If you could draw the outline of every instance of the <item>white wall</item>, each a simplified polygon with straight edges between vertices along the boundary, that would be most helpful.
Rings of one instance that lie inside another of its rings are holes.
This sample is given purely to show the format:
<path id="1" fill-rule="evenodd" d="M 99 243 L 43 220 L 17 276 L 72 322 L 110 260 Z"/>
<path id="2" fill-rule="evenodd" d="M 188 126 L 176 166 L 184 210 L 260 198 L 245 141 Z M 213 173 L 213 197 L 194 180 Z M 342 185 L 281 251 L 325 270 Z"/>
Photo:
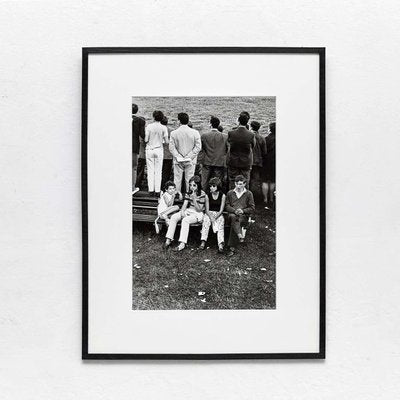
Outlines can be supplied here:
<path id="1" fill-rule="evenodd" d="M 397 246 L 400 242 L 399 172 L 400 136 L 400 52 L 400 4 L 396 1 L 240 1 L 236 0 L 166 1 L 147 0 L 118 2 L 0 2 L 0 395 L 1 399 L 266 399 L 396 399 L 400 391 L 400 316 L 399 307 L 400 261 Z M 327 357 L 326 361 L 156 362 L 80 362 L 81 264 L 80 140 L 81 74 L 81 46 L 187 46 L 327 46 Z"/>

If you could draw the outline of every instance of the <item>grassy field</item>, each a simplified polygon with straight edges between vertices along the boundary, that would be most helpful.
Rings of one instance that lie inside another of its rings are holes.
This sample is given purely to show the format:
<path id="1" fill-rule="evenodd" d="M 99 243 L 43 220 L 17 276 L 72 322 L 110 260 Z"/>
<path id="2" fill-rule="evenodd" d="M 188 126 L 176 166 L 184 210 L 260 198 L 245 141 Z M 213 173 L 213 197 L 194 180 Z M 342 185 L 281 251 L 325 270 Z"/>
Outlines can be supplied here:
<path id="1" fill-rule="evenodd" d="M 225 132 L 227 132 L 237 125 L 237 119 L 241 111 L 248 111 L 251 116 L 251 120 L 256 120 L 262 124 L 260 132 L 266 134 L 268 131 L 268 124 L 275 121 L 276 111 L 276 101 L 275 97 L 133 97 L 132 102 L 138 105 L 139 109 L 138 115 L 143 116 L 147 122 L 151 122 L 153 110 L 162 110 L 169 120 L 169 127 L 175 130 L 178 126 L 177 114 L 180 112 L 188 113 L 194 128 L 202 132 L 209 130 L 209 121 L 211 114 L 219 118 L 223 127 Z"/>
<path id="2" fill-rule="evenodd" d="M 263 208 L 257 208 L 254 219 L 257 221 L 249 228 L 245 243 L 239 247 L 236 255 L 231 258 L 217 253 L 216 236 L 210 232 L 207 247 L 204 251 L 196 249 L 200 242 L 200 227 L 191 228 L 187 248 L 180 253 L 169 250 L 163 250 L 165 227 L 158 236 L 151 225 L 138 223 L 134 225 L 132 285 L 133 289 L 133 309 L 275 309 L 275 216 L 273 212 Z M 176 237 L 180 233 L 177 227 Z M 225 231 L 226 240 L 229 231 Z"/>

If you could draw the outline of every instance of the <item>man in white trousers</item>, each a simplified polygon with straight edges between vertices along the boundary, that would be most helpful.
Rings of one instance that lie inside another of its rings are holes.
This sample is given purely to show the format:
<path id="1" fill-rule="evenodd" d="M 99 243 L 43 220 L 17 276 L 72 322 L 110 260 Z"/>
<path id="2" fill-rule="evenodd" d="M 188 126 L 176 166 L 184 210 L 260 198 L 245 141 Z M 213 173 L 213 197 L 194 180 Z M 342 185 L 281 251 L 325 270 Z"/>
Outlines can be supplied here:
<path id="1" fill-rule="evenodd" d="M 149 124 L 146 128 L 145 132 L 146 152 L 147 177 L 150 196 L 160 196 L 163 158 L 163 143 L 168 143 L 168 132 L 167 127 L 161 124 L 164 116 L 161 111 L 156 110 L 153 113 L 154 122 Z"/>
<path id="2" fill-rule="evenodd" d="M 174 182 L 176 186 L 176 189 L 182 199 L 182 176 L 185 175 L 186 190 L 189 189 L 189 179 L 194 176 L 195 169 L 197 160 L 197 156 L 201 149 L 201 139 L 198 131 L 188 126 L 189 121 L 189 117 L 187 113 L 178 113 L 178 119 L 181 124 L 179 128 L 171 132 L 169 147 L 171 153 L 173 157 Z"/>

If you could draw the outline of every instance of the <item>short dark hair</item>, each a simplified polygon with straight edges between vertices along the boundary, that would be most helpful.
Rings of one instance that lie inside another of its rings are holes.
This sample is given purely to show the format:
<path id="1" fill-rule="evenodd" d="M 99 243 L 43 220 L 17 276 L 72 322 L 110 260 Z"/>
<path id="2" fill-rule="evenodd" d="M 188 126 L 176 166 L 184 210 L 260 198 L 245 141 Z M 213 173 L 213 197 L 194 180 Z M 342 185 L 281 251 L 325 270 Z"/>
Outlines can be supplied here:
<path id="1" fill-rule="evenodd" d="M 187 125 L 189 126 L 187 127 L 193 128 L 193 126 L 192 122 L 189 121 Z"/>
<path id="2" fill-rule="evenodd" d="M 195 175 L 194 176 L 190 178 L 189 182 L 189 186 L 191 182 L 195 182 L 197 186 L 197 196 L 200 196 L 202 190 L 201 185 L 201 180 L 199 176 Z M 190 188 L 190 186 L 187 190 L 188 190 L 189 193 Z"/>
<path id="3" fill-rule="evenodd" d="M 240 182 L 238 181 L 247 182 L 246 178 L 242 175 L 237 175 L 235 178 L 235 182 Z"/>
<path id="4" fill-rule="evenodd" d="M 275 134 L 276 132 L 276 122 L 273 122 L 269 124 L 269 127 L 270 133 Z"/>
<path id="5" fill-rule="evenodd" d="M 219 125 L 217 129 L 218 129 L 219 132 L 223 132 L 224 127 L 223 129 L 222 125 Z"/>
<path id="6" fill-rule="evenodd" d="M 209 180 L 209 188 L 211 185 L 215 185 L 216 186 L 218 191 L 221 191 L 222 189 L 222 184 L 221 179 L 217 177 L 214 177 Z"/>
<path id="7" fill-rule="evenodd" d="M 164 116 L 163 112 L 158 110 L 155 110 L 153 113 L 153 117 L 155 121 L 161 122 Z"/>
<path id="8" fill-rule="evenodd" d="M 248 122 L 250 118 L 250 116 L 248 112 L 244 111 L 245 112 L 241 112 L 239 116 L 238 121 L 240 125 L 247 125 Z"/>
<path id="9" fill-rule="evenodd" d="M 139 108 L 138 109 L 138 105 L 133 103 L 132 106 L 132 114 L 136 114 L 137 113 Z"/>
<path id="10" fill-rule="evenodd" d="M 189 120 L 189 117 L 187 113 L 182 112 L 178 114 L 178 119 L 180 122 L 180 123 L 185 125 L 188 124 Z"/>
<path id="11" fill-rule="evenodd" d="M 253 130 L 257 132 L 258 132 L 261 126 L 261 124 L 257 121 L 252 121 L 250 125 Z"/>
<path id="12" fill-rule="evenodd" d="M 176 187 L 176 184 L 172 181 L 167 181 L 164 186 L 164 189 L 165 191 L 169 189 L 168 188 L 172 186 L 172 187 Z"/>
<path id="13" fill-rule="evenodd" d="M 168 119 L 164 114 L 162 121 L 161 119 L 161 124 L 166 126 L 168 123 Z"/>
<path id="14" fill-rule="evenodd" d="M 218 128 L 218 127 L 220 124 L 220 120 L 216 117 L 215 116 L 211 116 L 210 121 L 211 126 L 214 128 Z"/>

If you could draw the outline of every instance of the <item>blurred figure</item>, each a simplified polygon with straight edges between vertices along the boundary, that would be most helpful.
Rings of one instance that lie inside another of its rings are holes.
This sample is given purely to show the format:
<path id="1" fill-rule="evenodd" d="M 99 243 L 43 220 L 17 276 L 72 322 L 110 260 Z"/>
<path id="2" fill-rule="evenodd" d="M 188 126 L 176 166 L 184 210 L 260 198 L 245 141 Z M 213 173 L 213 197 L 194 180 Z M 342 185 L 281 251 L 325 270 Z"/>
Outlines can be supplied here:
<path id="1" fill-rule="evenodd" d="M 162 169 L 162 176 L 161 187 L 164 187 L 167 181 L 173 180 L 172 165 L 172 155 L 169 149 L 170 131 L 168 127 L 168 118 L 164 115 L 162 122 L 161 120 L 161 124 L 167 127 L 168 133 L 168 143 L 164 143 L 163 146 L 164 155 Z"/>
<path id="2" fill-rule="evenodd" d="M 275 146 L 276 122 L 274 122 L 269 125 L 270 134 L 265 138 L 267 150 L 267 153 L 264 159 L 263 166 L 263 182 L 262 186 L 264 199 L 268 209 L 269 208 L 275 209 L 275 201 L 276 179 L 276 159 Z"/>
<path id="3" fill-rule="evenodd" d="M 258 193 L 262 179 L 263 165 L 263 161 L 265 158 L 267 151 L 266 143 L 264 137 L 260 135 L 259 131 L 261 124 L 256 121 L 252 121 L 250 125 L 251 126 L 251 130 L 254 134 L 256 140 L 255 145 L 253 151 L 253 163 L 251 173 L 251 178 L 250 185 L 253 187 L 251 188 L 253 191 L 255 187 Z"/>
<path id="4" fill-rule="evenodd" d="M 139 189 L 137 182 L 138 162 L 140 150 L 140 140 L 143 140 L 145 136 L 145 121 L 143 117 L 137 116 L 138 108 L 137 104 L 132 104 L 132 190 L 134 195 Z"/>

